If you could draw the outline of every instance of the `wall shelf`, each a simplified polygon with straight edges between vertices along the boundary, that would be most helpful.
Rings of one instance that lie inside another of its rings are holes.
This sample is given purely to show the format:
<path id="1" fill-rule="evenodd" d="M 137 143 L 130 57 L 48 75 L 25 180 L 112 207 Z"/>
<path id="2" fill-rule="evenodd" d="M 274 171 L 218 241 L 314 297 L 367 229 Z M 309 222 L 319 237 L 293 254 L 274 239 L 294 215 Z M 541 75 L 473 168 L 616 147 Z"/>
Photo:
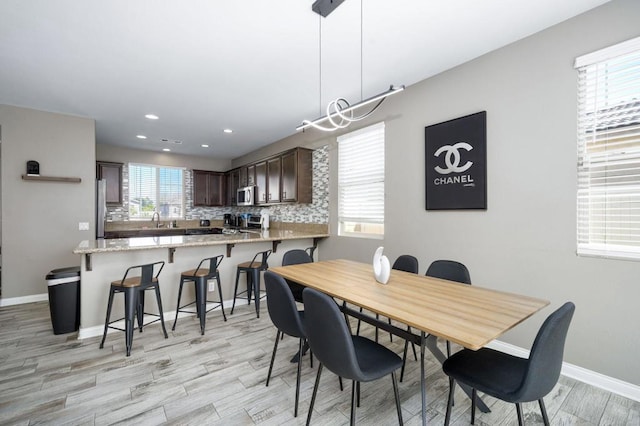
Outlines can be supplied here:
<path id="1" fill-rule="evenodd" d="M 56 182 L 77 183 L 81 183 L 81 178 L 75 177 L 55 177 L 51 176 L 29 175 L 23 174 L 21 179 L 28 181 L 41 181 Z"/>

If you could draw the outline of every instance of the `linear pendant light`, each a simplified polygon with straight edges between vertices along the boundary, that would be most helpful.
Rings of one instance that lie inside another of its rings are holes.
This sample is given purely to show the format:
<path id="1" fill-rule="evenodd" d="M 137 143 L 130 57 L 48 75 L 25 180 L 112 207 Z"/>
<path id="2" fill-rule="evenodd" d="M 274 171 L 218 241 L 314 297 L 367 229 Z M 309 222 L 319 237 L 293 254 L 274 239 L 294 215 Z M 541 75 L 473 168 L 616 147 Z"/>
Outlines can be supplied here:
<path id="1" fill-rule="evenodd" d="M 377 109 L 388 96 L 398 93 L 404 90 L 405 86 L 395 86 L 391 85 L 388 91 L 379 94 L 351 106 L 344 98 L 339 98 L 329 103 L 327 107 L 327 114 L 312 121 L 308 120 L 303 120 L 302 124 L 296 128 L 297 131 L 304 130 L 311 127 L 325 131 L 333 131 L 338 129 L 347 127 L 351 122 L 361 120 L 367 117 Z M 371 110 L 359 116 L 352 115 L 356 109 L 377 102 Z M 328 122 L 330 127 L 322 126 L 321 123 Z"/>
<path id="2" fill-rule="evenodd" d="M 326 115 L 313 120 L 303 120 L 301 125 L 296 127 L 296 131 L 304 130 L 310 128 L 314 128 L 323 131 L 334 131 L 338 129 L 346 128 L 352 122 L 361 120 L 367 117 L 377 110 L 384 100 L 389 96 L 400 92 L 405 89 L 405 85 L 397 86 L 391 85 L 388 91 L 386 91 L 352 105 L 344 98 L 341 97 L 329 102 L 326 108 Z M 313 12 L 317 13 L 321 16 L 320 20 L 336 9 L 342 2 L 342 0 L 317 0 L 312 7 Z M 361 87 L 362 85 L 362 1 L 360 6 L 361 52 Z M 322 50 L 321 46 L 322 30 L 320 25 L 320 95 L 321 97 L 322 77 L 321 68 Z M 368 111 L 356 116 L 355 111 L 372 104 L 374 104 Z"/>

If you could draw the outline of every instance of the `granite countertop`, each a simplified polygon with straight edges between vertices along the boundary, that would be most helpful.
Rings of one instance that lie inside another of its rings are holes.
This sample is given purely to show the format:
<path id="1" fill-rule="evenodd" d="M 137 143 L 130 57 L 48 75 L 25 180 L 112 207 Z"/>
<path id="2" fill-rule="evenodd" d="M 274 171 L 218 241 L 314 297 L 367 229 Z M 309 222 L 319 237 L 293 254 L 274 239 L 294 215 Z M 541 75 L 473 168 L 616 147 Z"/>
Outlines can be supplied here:
<path id="1" fill-rule="evenodd" d="M 236 234 L 179 235 L 171 236 L 140 237 L 91 240 L 84 240 L 73 250 L 73 254 L 81 254 L 115 252 L 135 250 L 144 250 L 160 248 L 171 248 L 250 243 L 296 239 L 317 238 L 324 238 L 329 237 L 328 232 L 318 232 L 299 230 L 274 229 L 263 231 L 258 230 L 252 231 L 247 231 Z"/>

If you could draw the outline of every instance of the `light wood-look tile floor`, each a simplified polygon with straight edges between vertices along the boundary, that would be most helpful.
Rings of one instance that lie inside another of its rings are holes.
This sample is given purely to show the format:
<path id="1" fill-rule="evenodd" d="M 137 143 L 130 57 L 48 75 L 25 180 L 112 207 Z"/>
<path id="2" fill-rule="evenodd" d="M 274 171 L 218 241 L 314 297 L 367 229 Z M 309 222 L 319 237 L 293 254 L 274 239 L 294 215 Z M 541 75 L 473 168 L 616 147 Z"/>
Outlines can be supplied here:
<path id="1" fill-rule="evenodd" d="M 297 340 L 288 336 L 280 342 L 270 386 L 265 388 L 265 381 L 276 332 L 265 308 L 257 320 L 252 306 L 240 305 L 225 324 L 218 310 L 208 314 L 206 335 L 201 336 L 195 317 L 180 318 L 175 332 L 171 332 L 168 322 L 169 338 L 164 340 L 158 323 L 145 328 L 143 333 L 135 332 L 131 357 L 125 357 L 123 332 L 110 333 L 103 349 L 99 349 L 99 337 L 77 341 L 75 333 L 57 336 L 52 333 L 47 302 L 0 308 L 0 425 L 62 424 L 85 425 L 127 424 L 144 425 L 168 424 L 183 425 L 260 425 L 305 424 L 317 365 L 310 369 L 308 355 L 304 359 L 301 383 L 299 416 L 293 417 L 296 367 L 288 361 L 297 349 Z M 553 425 L 640 425 L 640 404 L 566 378 L 561 378 L 555 389 L 544 399 Z M 312 419 L 314 425 L 342 425 L 349 423 L 350 385 L 345 382 L 345 390 L 340 392 L 337 378 L 325 368 Z M 361 385 L 361 405 L 357 412 L 357 423 L 363 425 L 395 425 L 397 421 L 390 378 Z M 427 355 L 428 419 L 429 424 L 443 424 L 448 386 L 448 381 L 432 357 Z M 407 425 L 420 425 L 420 396 L 419 363 L 410 358 L 404 382 L 399 385 L 404 420 Z M 515 406 L 484 397 L 493 412 L 479 415 L 476 425 L 517 425 Z M 457 393 L 452 420 L 453 425 L 467 425 L 470 420 L 470 402 L 462 393 Z M 541 420 L 536 403 L 524 405 L 526 425 L 540 424 Z M 397 337 L 390 343 L 388 334 L 381 334 L 380 341 L 401 354 L 402 343 Z M 364 335 L 373 336 L 372 327 L 364 326 Z"/>

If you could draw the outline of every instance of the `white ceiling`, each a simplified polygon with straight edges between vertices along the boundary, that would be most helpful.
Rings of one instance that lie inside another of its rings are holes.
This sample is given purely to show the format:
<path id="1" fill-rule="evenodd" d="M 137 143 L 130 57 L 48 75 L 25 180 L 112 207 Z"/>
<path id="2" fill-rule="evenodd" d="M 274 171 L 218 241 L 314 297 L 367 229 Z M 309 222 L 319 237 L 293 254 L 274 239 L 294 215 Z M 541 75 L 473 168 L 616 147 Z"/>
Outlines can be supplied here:
<path id="1" fill-rule="evenodd" d="M 361 45 L 361 0 L 347 0 L 325 19 L 311 11 L 312 0 L 237 0 L 233 1 L 193 0 L 1 0 L 0 5 L 0 103 L 95 118 L 97 142 L 153 150 L 169 147 L 176 153 L 232 159 L 294 133 L 303 118 L 316 119 L 328 101 L 341 95 L 354 103 L 388 89 L 389 85 L 410 85 L 607 2 L 603 0 L 362 0 L 362 50 Z M 146 113 L 156 113 L 161 119 L 154 122 L 143 118 Z M 322 45 L 322 71 L 320 80 L 320 24 Z M 235 130 L 231 136 L 222 132 L 227 127 Z M 146 142 L 136 138 L 139 133 L 148 136 Z"/>

